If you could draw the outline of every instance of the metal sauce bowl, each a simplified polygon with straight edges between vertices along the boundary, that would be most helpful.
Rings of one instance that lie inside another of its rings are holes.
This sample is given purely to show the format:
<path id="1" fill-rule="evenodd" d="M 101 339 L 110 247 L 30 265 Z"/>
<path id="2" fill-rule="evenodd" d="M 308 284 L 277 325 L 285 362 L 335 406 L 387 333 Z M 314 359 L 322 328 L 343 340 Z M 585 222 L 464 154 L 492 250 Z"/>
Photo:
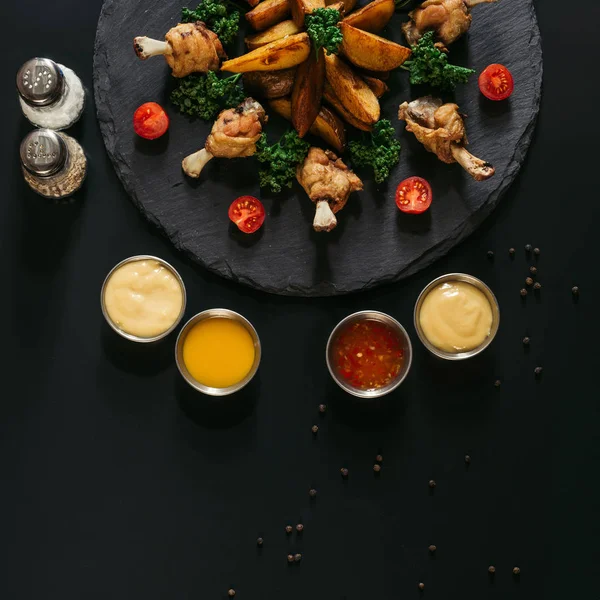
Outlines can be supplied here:
<path id="1" fill-rule="evenodd" d="M 381 397 L 393 391 L 404 381 L 411 367 L 412 361 L 412 346 L 408 334 L 402 325 L 392 317 L 382 312 L 367 310 L 354 313 L 343 319 L 333 330 L 329 338 L 326 349 L 326 361 L 328 369 L 333 379 L 343 390 L 352 395 L 361 398 L 373 399 Z M 396 378 L 386 386 L 372 390 L 364 390 L 353 387 L 340 377 L 333 364 L 333 355 L 334 343 L 341 329 L 353 323 L 372 319 L 381 322 L 391 327 L 398 335 L 401 341 L 404 354 L 404 359 L 401 371 Z"/>
<path id="2" fill-rule="evenodd" d="M 423 344 L 433 355 L 446 360 L 462 360 L 470 358 L 479 354 L 489 346 L 495 337 L 499 327 L 500 319 L 500 311 L 498 302 L 495 296 L 489 287 L 481 280 L 473 276 L 462 273 L 450 273 L 437 278 L 432 281 L 423 289 L 416 302 L 414 312 L 414 324 L 419 338 Z M 481 345 L 469 351 L 452 353 L 444 351 L 436 347 L 428 340 L 423 331 L 420 322 L 420 313 L 423 302 L 425 298 L 434 288 L 443 283 L 456 282 L 456 281 L 468 283 L 472 285 L 484 293 L 490 305 L 492 312 L 492 324 L 489 336 L 484 341 Z"/>
<path id="3" fill-rule="evenodd" d="M 158 341 L 166 337 L 173 331 L 174 331 L 181 321 L 185 312 L 187 299 L 186 290 L 183 280 L 177 270 L 164 260 L 155 256 L 149 255 L 137 255 L 125 259 L 117 264 L 107 275 L 103 283 L 101 291 L 101 304 L 102 312 L 106 321 L 112 329 L 124 338 L 139 343 L 149 343 Z M 114 272 L 124 265 L 133 262 L 142 261 L 149 260 L 155 261 L 172 272 L 181 287 L 182 295 L 182 305 L 180 313 L 172 325 L 164 332 L 156 336 L 148 338 L 136 336 L 127 332 L 120 328 L 111 319 L 106 308 L 105 299 L 105 293 L 107 284 Z"/>
<path id="4" fill-rule="evenodd" d="M 219 308 L 206 310 L 192 317 L 182 328 L 177 339 L 175 353 L 175 360 L 180 373 L 187 383 L 196 390 L 208 395 L 220 397 L 232 394 L 244 388 L 254 377 L 259 367 L 261 360 L 261 345 L 259 337 L 255 329 L 249 321 L 241 315 L 228 309 L 223 309 Z M 216 388 L 207 386 L 194 379 L 188 370 L 183 359 L 183 349 L 185 340 L 189 332 L 198 322 L 214 318 L 224 318 L 233 320 L 242 324 L 247 330 L 253 339 L 255 352 L 254 362 L 250 371 L 244 379 L 232 386 L 225 388 Z"/>

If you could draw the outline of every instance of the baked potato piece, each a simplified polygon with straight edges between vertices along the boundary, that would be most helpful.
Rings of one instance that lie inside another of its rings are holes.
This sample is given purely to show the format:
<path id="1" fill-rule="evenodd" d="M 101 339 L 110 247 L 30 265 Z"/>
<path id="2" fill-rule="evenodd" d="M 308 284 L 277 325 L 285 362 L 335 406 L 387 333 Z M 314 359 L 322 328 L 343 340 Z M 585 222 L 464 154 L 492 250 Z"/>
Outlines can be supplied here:
<path id="1" fill-rule="evenodd" d="M 344 22 L 356 28 L 369 32 L 376 33 L 382 30 L 389 22 L 395 11 L 395 4 L 394 0 L 373 0 L 362 8 L 350 14 L 344 18 Z"/>
<path id="2" fill-rule="evenodd" d="M 292 20 L 286 20 L 272 26 L 261 32 L 245 38 L 245 42 L 249 50 L 253 50 L 266 44 L 280 39 L 288 35 L 293 35 L 301 32 L 300 28 L 296 26 Z"/>
<path id="3" fill-rule="evenodd" d="M 308 34 L 304 32 L 283 38 L 267 44 L 236 58 L 224 62 L 220 70 L 236 73 L 241 73 L 253 71 L 275 71 L 297 66 L 308 59 L 311 48 Z"/>
<path id="4" fill-rule="evenodd" d="M 342 54 L 352 63 L 357 66 L 366 69 L 378 71 L 389 71 L 402 65 L 411 55 L 410 49 L 369 32 L 358 29 L 342 21 L 341 28 L 343 39 L 340 49 Z"/>
<path id="5" fill-rule="evenodd" d="M 306 15 L 319 8 L 325 8 L 325 0 L 288 0 L 291 8 L 292 19 L 296 25 L 300 28 L 304 26 L 304 20 Z"/>
<path id="6" fill-rule="evenodd" d="M 276 71 L 266 71 L 248 72 L 244 73 L 242 77 L 244 88 L 249 96 L 268 99 L 278 98 L 290 95 L 294 85 L 294 80 L 297 68 L 292 68 Z"/>
<path id="7" fill-rule="evenodd" d="M 344 12 L 346 14 L 350 13 L 356 5 L 358 0 L 343 0 Z M 326 7 L 333 8 L 332 4 L 333 5 L 338 3 L 338 0 L 325 0 Z"/>
<path id="8" fill-rule="evenodd" d="M 309 130 L 311 134 L 319 137 L 341 154 L 344 151 L 346 142 L 346 134 L 343 121 L 334 113 L 326 107 L 322 106 L 314 122 Z M 277 114 L 290 121 L 292 117 L 292 104 L 290 98 L 279 98 L 268 101 L 270 108 Z"/>
<path id="9" fill-rule="evenodd" d="M 292 95 L 292 123 L 300 138 L 304 137 L 316 119 L 320 109 L 325 77 L 325 69 L 324 52 L 322 48 L 316 53 L 311 51 L 308 59 L 298 66 L 295 78 Z"/>
<path id="10" fill-rule="evenodd" d="M 373 127 L 372 124 L 365 123 L 356 118 L 354 115 L 347 110 L 339 99 L 335 94 L 332 87 L 326 79 L 323 94 L 323 98 L 342 118 L 345 122 L 362 131 L 371 131 Z"/>
<path id="11" fill-rule="evenodd" d="M 253 10 L 246 12 L 245 17 L 251 26 L 257 31 L 262 31 L 280 22 L 290 15 L 290 6 L 288 0 L 262 0 Z"/>
<path id="12" fill-rule="evenodd" d="M 389 91 L 389 88 L 385 82 L 377 78 L 365 75 L 361 75 L 367 84 L 373 92 L 377 98 L 381 98 L 385 93 Z"/>
<path id="13" fill-rule="evenodd" d="M 371 125 L 378 121 L 380 116 L 380 107 L 378 99 L 367 84 L 350 66 L 337 56 L 325 54 L 326 77 L 334 93 L 348 112 L 361 122 Z"/>

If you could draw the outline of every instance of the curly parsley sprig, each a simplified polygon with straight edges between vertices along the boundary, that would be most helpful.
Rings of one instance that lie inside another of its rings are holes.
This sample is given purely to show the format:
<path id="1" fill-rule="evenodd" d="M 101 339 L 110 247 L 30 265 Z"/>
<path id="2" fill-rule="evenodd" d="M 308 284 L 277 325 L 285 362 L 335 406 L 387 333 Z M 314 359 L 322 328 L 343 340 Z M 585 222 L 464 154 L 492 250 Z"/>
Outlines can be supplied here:
<path id="1" fill-rule="evenodd" d="M 305 22 L 308 34 L 311 40 L 313 47 L 317 53 L 323 47 L 328 54 L 337 54 L 343 39 L 342 33 L 339 27 L 340 15 L 339 10 L 328 8 L 320 8 L 313 11 L 305 17 Z"/>
<path id="2" fill-rule="evenodd" d="M 219 38 L 223 45 L 229 45 L 236 37 L 239 31 L 240 13 L 237 6 L 227 0 L 204 0 L 194 10 L 184 7 L 182 10 L 182 22 L 186 23 L 198 21 L 204 22 Z"/>

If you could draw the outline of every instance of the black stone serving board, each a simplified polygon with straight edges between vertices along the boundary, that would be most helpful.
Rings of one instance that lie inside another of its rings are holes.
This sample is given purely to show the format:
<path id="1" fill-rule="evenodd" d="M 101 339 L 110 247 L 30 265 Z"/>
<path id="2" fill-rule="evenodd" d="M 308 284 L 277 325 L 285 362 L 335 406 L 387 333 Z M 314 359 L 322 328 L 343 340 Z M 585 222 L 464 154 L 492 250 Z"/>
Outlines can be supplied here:
<path id="1" fill-rule="evenodd" d="M 540 103 L 542 80 L 542 51 L 533 0 L 506 0 L 474 8 L 470 34 L 451 47 L 451 62 L 473 68 L 478 73 L 490 63 L 502 63 L 510 68 L 516 83 L 515 92 L 507 102 L 493 103 L 483 98 L 477 87 L 477 75 L 443 100 L 455 100 L 467 116 L 467 130 L 471 152 L 495 164 L 497 174 L 486 182 L 475 183 L 458 165 L 445 165 L 425 151 L 397 118 L 398 104 L 428 93 L 428 89 L 411 88 L 406 73 L 398 69 L 389 81 L 392 91 L 382 99 L 382 116 L 393 121 L 403 145 L 401 160 L 386 185 L 376 187 L 369 172 L 357 169 L 365 182 L 365 191 L 352 195 L 343 211 L 338 214 L 338 226 L 332 233 L 315 233 L 312 229 L 314 207 L 298 184 L 279 195 L 264 193 L 258 186 L 256 159 L 212 160 L 197 183 L 185 178 L 180 168 L 183 157 L 202 147 L 212 124 L 183 118 L 167 100 L 174 81 L 162 56 L 141 63 L 133 54 L 132 39 L 140 34 L 162 39 L 167 30 L 179 21 L 180 3 L 161 0 L 106 0 L 99 20 L 95 51 L 94 78 L 97 112 L 105 144 L 118 175 L 137 207 L 168 236 L 175 246 L 204 267 L 227 278 L 271 293 L 305 296 L 325 296 L 353 292 L 405 278 L 438 259 L 469 234 L 490 214 L 521 168 L 531 140 Z M 416 174 L 430 180 L 434 193 L 432 208 L 422 216 L 401 215 L 394 204 L 395 187 L 403 178 Z M 132 114 L 145 101 L 156 101 L 165 106 L 172 120 L 169 134 L 151 143 L 137 138 L 132 130 Z M 251 236 L 239 232 L 228 220 L 227 209 L 236 197 L 247 194 L 260 197 L 269 215 L 260 232 Z M 406 19 L 406 13 L 396 14 L 382 35 L 403 44 L 400 23 Z M 289 126 L 273 116 L 266 130 L 273 140 Z M 243 54 L 242 34 L 237 47 L 230 55 Z"/>

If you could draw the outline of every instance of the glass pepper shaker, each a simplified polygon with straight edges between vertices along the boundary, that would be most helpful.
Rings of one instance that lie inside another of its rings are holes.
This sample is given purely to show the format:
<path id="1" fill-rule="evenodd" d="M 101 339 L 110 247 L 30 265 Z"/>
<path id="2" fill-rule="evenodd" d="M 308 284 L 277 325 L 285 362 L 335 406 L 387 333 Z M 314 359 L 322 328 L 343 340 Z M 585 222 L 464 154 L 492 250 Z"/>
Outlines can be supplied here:
<path id="1" fill-rule="evenodd" d="M 26 118 L 34 125 L 38 127 L 60 130 L 70 127 L 79 119 L 83 111 L 85 102 L 85 92 L 81 81 L 73 71 L 46 58 L 33 58 L 22 65 L 17 74 L 17 89 L 22 111 Z"/>
<path id="2" fill-rule="evenodd" d="M 25 180 L 34 191 L 44 197 L 58 199 L 63 199 L 72 195 L 81 188 L 87 172 L 87 160 L 83 149 L 75 139 L 62 133 L 47 129 L 39 129 L 31 132 L 25 137 L 20 146 L 20 157 Z"/>

